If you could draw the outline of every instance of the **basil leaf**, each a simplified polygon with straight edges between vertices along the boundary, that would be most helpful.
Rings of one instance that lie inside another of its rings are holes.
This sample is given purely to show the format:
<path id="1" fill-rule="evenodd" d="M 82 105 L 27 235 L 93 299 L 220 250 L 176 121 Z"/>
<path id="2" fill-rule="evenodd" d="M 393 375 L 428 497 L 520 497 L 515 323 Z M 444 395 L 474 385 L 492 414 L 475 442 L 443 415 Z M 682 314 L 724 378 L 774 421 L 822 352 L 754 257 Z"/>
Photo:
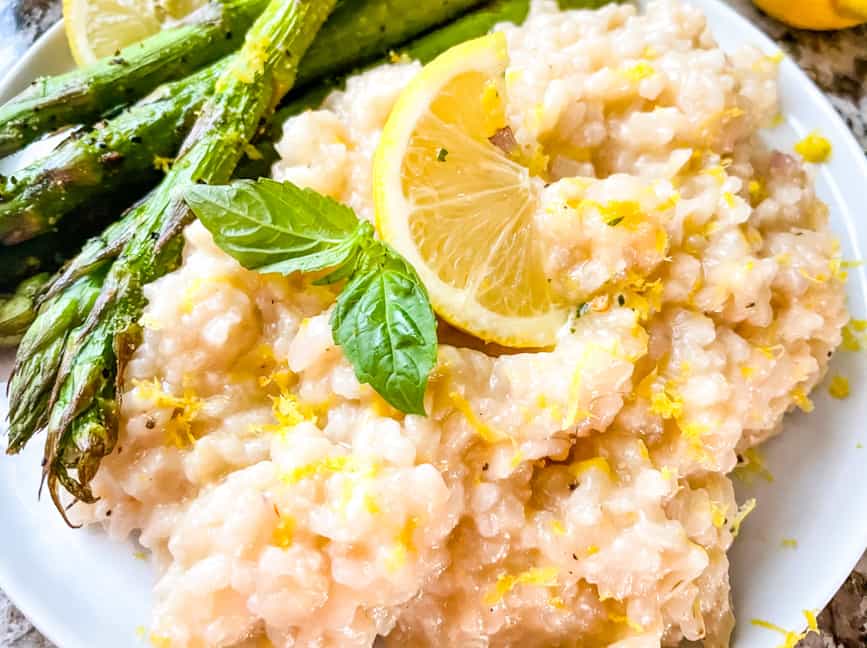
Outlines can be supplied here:
<path id="1" fill-rule="evenodd" d="M 429 374 L 435 364 L 437 352 L 436 323 L 424 286 L 412 267 L 388 246 L 372 240 L 370 245 L 363 253 L 355 274 L 340 294 L 331 319 L 334 338 L 350 361 L 360 382 L 369 384 L 390 404 L 403 412 L 424 415 L 423 400 Z"/>
<path id="2" fill-rule="evenodd" d="M 290 183 L 261 178 L 257 181 L 243 180 L 220 186 L 192 185 L 185 192 L 184 198 L 196 216 L 212 234 L 217 245 L 247 268 L 262 272 L 288 274 L 298 271 L 313 271 L 340 266 L 356 253 L 359 243 L 373 234 L 369 223 L 359 223 L 352 209 L 314 191 L 300 188 Z"/>

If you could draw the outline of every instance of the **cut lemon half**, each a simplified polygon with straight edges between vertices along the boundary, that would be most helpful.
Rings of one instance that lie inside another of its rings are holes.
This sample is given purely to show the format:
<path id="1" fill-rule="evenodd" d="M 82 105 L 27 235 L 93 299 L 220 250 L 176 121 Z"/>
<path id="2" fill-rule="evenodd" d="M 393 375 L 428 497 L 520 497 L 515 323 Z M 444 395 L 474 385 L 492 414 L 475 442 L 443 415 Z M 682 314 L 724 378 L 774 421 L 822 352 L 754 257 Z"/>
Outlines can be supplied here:
<path id="1" fill-rule="evenodd" d="M 454 47 L 424 67 L 401 94 L 387 121 L 374 158 L 374 196 L 378 229 L 383 239 L 397 249 L 415 268 L 427 288 L 435 311 L 449 323 L 486 341 L 512 347 L 539 347 L 553 344 L 567 314 L 552 296 L 543 266 L 543 253 L 534 232 L 534 217 L 543 183 L 490 140 L 506 127 L 504 75 L 509 61 L 504 34 L 496 33 Z"/>
<path id="2" fill-rule="evenodd" d="M 204 4 L 208 0 L 171 0 L 164 2 L 153 0 L 63 0 L 64 25 L 71 52 L 76 63 L 80 66 L 92 63 L 103 57 L 110 56 L 122 48 L 135 43 L 161 30 L 166 24 L 184 17 Z"/>

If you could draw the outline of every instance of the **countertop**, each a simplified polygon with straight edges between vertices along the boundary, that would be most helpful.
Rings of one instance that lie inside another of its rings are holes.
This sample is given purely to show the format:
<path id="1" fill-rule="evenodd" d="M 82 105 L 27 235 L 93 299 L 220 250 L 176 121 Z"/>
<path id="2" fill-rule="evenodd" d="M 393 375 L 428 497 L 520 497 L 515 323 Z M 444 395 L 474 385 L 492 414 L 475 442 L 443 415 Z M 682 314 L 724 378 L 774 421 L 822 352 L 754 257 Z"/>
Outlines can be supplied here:
<path id="1" fill-rule="evenodd" d="M 832 104 L 844 118 L 863 148 L 867 153 L 867 26 L 830 33 L 808 32 L 790 29 L 760 13 L 746 0 L 727 0 L 778 42 L 783 49 L 797 61 L 826 93 Z M 867 646 L 867 555 L 865 555 L 828 607 L 819 615 L 820 635 L 810 634 L 798 648 L 853 648 Z M 60 17 L 60 0 L 0 0 L 0 62 L 15 61 L 37 37 Z M 48 648 L 52 645 L 45 640 L 0 592 L 0 648 Z M 6 71 L 0 68 L 0 76 Z"/>

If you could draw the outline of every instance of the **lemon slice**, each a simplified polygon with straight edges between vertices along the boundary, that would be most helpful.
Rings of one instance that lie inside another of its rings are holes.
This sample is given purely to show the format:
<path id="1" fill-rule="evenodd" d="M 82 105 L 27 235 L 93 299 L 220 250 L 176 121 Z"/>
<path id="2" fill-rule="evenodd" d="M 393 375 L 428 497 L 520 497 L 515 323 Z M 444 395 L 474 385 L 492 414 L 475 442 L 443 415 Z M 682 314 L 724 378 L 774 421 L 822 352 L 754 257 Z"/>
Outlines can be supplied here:
<path id="1" fill-rule="evenodd" d="M 793 2 L 789 0 L 754 0 L 757 6 L 770 15 L 787 24 L 798 28 L 814 30 L 834 30 L 850 27 L 867 21 L 867 0 L 813 0 L 802 2 Z"/>
<path id="2" fill-rule="evenodd" d="M 167 22 L 183 18 L 208 0 L 172 0 L 168 2 L 158 2 L 154 0 L 63 0 L 64 25 L 71 52 L 78 66 L 90 64 L 105 56 L 109 56 L 126 46 L 137 42 L 161 30 Z"/>
<path id="3" fill-rule="evenodd" d="M 374 196 L 378 229 L 382 238 L 396 248 L 415 268 L 427 288 L 435 311 L 446 321 L 486 341 L 512 347 L 538 347 L 552 344 L 566 317 L 564 309 L 554 301 L 543 267 L 543 254 L 534 232 L 533 217 L 543 183 L 488 139 L 506 127 L 504 75 L 509 59 L 504 35 L 496 33 L 454 47 L 424 67 L 401 94 L 387 121 L 374 160 Z"/>

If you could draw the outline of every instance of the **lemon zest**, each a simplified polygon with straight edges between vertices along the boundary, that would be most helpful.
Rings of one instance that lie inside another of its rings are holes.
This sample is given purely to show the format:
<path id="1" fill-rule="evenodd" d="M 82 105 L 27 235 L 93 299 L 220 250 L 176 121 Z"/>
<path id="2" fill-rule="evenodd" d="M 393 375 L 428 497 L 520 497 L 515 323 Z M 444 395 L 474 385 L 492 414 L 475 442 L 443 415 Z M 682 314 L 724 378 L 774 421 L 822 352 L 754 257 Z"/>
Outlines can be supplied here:
<path id="1" fill-rule="evenodd" d="M 628 616 L 609 613 L 608 615 L 608 619 L 615 623 L 627 625 L 633 632 L 643 633 L 645 629 L 642 625 L 629 618 Z"/>
<path id="2" fill-rule="evenodd" d="M 151 402 L 157 407 L 172 409 L 171 418 L 165 428 L 166 440 L 167 444 L 183 449 L 192 446 L 197 440 L 191 430 L 192 424 L 197 417 L 201 410 L 203 403 L 191 389 L 184 389 L 183 395 L 179 397 L 166 392 L 158 378 L 154 377 L 151 381 L 133 379 L 132 383 L 142 398 Z"/>
<path id="3" fill-rule="evenodd" d="M 867 320 L 860 320 L 852 319 L 842 328 L 842 349 L 853 352 L 864 351 L 867 345 Z"/>
<path id="4" fill-rule="evenodd" d="M 551 520 L 550 525 L 551 531 L 556 535 L 560 536 L 565 535 L 566 531 L 565 525 L 562 521 L 558 520 Z"/>
<path id="5" fill-rule="evenodd" d="M 165 636 L 156 634 L 157 633 L 150 633 L 148 638 L 151 645 L 155 648 L 171 648 L 172 644 L 171 639 Z"/>
<path id="6" fill-rule="evenodd" d="M 638 82 L 650 77 L 657 73 L 655 69 L 648 61 L 640 61 L 632 65 L 621 69 L 620 72 L 625 78 L 631 81 Z"/>
<path id="7" fill-rule="evenodd" d="M 816 131 L 813 131 L 803 139 L 796 144 L 794 148 L 797 153 L 805 160 L 812 163 L 824 163 L 829 159 L 832 153 L 832 146 L 830 142 Z"/>
<path id="8" fill-rule="evenodd" d="M 742 523 L 747 517 L 756 507 L 756 502 L 755 498 L 750 498 L 743 503 L 738 509 L 730 525 L 730 531 L 734 537 L 738 537 Z"/>
<path id="9" fill-rule="evenodd" d="M 757 448 L 749 448 L 740 453 L 741 460 L 734 470 L 734 474 L 745 483 L 752 483 L 755 477 L 760 477 L 770 483 L 774 481 L 774 476 L 767 467 L 764 458 L 761 453 Z"/>
<path id="10" fill-rule="evenodd" d="M 459 392 L 451 391 L 449 396 L 456 409 L 461 413 L 479 437 L 484 441 L 488 443 L 492 444 L 511 438 L 507 435 L 494 429 L 486 423 L 478 416 L 474 412 L 470 404 Z"/>
<path id="11" fill-rule="evenodd" d="M 800 409 L 806 413 L 812 412 L 814 408 L 814 404 L 801 387 L 797 387 L 790 392 L 790 396 L 792 397 L 793 401 Z"/>
<path id="12" fill-rule="evenodd" d="M 662 390 L 653 391 L 650 401 L 651 403 L 650 408 L 652 412 L 660 416 L 664 419 L 676 419 L 681 417 L 683 413 L 683 403 L 679 396 L 672 389 L 668 382 Z"/>
<path id="13" fill-rule="evenodd" d="M 272 543 L 279 548 L 285 549 L 291 546 L 293 542 L 296 524 L 293 517 L 285 515 L 281 515 L 279 520 L 272 534 Z"/>
<path id="14" fill-rule="evenodd" d="M 818 632 L 818 625 L 815 613 L 809 610 L 802 610 L 807 623 L 807 629 L 802 632 L 789 631 L 771 622 L 760 619 L 751 619 L 751 624 L 758 627 L 781 634 L 784 638 L 783 643 L 778 645 L 776 648 L 793 648 L 811 632 Z"/>
<path id="15" fill-rule="evenodd" d="M 792 538 L 783 538 L 781 541 L 781 547 L 788 549 L 797 549 L 798 543 L 796 539 Z"/>
<path id="16" fill-rule="evenodd" d="M 713 526 L 719 529 L 725 525 L 727 508 L 718 502 L 712 501 L 710 505 L 711 519 Z"/>
<path id="17" fill-rule="evenodd" d="M 530 585 L 544 587 L 553 587 L 557 586 L 558 569 L 554 567 L 534 567 L 518 574 L 501 573 L 497 578 L 496 584 L 485 595 L 483 599 L 484 604 L 490 606 L 499 603 L 507 594 L 520 585 Z"/>
<path id="18" fill-rule="evenodd" d="M 590 470 L 596 470 L 608 476 L 609 479 L 614 479 L 614 474 L 610 465 L 606 458 L 598 456 L 593 458 L 575 462 L 569 466 L 569 471 L 576 480 Z"/>
<path id="19" fill-rule="evenodd" d="M 363 478 L 374 478 L 379 471 L 378 463 L 367 460 L 363 460 L 351 455 L 338 455 L 334 456 L 328 456 L 316 461 L 296 467 L 281 478 L 287 484 L 295 484 L 303 480 L 316 478 L 338 473 L 348 473 Z"/>
<path id="20" fill-rule="evenodd" d="M 850 394 L 850 385 L 848 379 L 840 375 L 836 375 L 832 377 L 828 390 L 831 396 L 837 399 L 846 399 Z"/>

